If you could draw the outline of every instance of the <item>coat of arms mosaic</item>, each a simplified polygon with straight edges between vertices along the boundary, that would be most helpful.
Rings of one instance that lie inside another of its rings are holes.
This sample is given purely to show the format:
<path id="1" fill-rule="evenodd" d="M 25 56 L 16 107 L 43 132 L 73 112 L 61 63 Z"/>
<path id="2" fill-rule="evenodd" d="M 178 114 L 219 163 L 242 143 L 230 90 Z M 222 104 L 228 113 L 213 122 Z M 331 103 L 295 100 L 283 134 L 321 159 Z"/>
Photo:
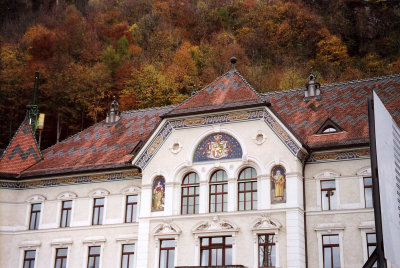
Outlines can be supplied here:
<path id="1" fill-rule="evenodd" d="M 222 133 L 213 134 L 208 136 L 200 142 L 195 151 L 193 159 L 193 162 L 210 161 L 214 160 L 233 159 L 242 157 L 242 149 L 238 141 L 230 135 Z"/>

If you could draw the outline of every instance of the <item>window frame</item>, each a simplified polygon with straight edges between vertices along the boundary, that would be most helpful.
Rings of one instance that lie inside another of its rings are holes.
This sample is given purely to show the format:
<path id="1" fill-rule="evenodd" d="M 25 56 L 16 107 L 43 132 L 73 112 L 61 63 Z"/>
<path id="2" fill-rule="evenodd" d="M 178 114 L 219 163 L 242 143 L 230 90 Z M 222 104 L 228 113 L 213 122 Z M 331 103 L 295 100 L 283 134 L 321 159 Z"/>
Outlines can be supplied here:
<path id="1" fill-rule="evenodd" d="M 59 227 L 62 228 L 70 227 L 72 213 L 72 204 L 73 204 L 72 200 L 63 200 L 61 204 L 61 210 L 60 223 Z M 71 204 L 71 206 L 69 208 L 65 208 L 64 205 L 66 202 L 70 202 Z M 65 222 L 63 222 L 63 214 L 65 210 L 66 212 Z"/>
<path id="2" fill-rule="evenodd" d="M 98 258 L 98 265 L 97 267 L 100 268 L 101 262 L 101 255 L 102 247 L 99 245 L 94 245 L 92 246 L 88 246 L 88 253 L 87 257 L 88 255 L 87 262 L 87 268 L 89 268 L 90 258 L 93 257 L 94 257 L 94 267 L 96 268 L 96 262 L 97 264 L 96 259 L 97 256 Z M 91 248 L 94 248 L 97 247 L 99 248 L 99 253 L 97 254 L 91 254 L 90 251 Z"/>
<path id="3" fill-rule="evenodd" d="M 374 207 L 373 200 L 373 186 L 372 177 L 370 176 L 368 177 L 364 177 L 362 178 L 363 180 L 364 199 L 364 207 L 367 208 L 372 208 Z M 366 189 L 371 189 L 371 206 L 367 206 L 367 198 Z M 366 185 L 365 182 L 366 179 L 371 179 L 371 185 Z"/>
<path id="4" fill-rule="evenodd" d="M 125 268 L 129 268 L 130 260 L 130 256 L 133 255 L 133 267 L 135 266 L 135 262 L 136 254 L 135 255 L 136 248 L 136 244 L 134 243 L 125 243 L 121 245 L 122 250 L 121 253 L 121 268 Z M 133 244 L 134 248 L 133 252 L 124 252 L 124 247 L 127 246 L 132 246 Z M 128 256 L 127 266 L 125 267 L 123 265 L 124 256 L 128 255 L 126 256 Z"/>
<path id="5" fill-rule="evenodd" d="M 57 260 L 60 259 L 61 259 L 61 266 L 60 268 L 64 266 L 62 266 L 65 260 L 65 267 L 67 267 L 67 263 L 68 257 L 69 248 L 67 247 L 59 247 L 61 248 L 56 248 L 55 251 L 55 257 L 54 268 L 58 268 L 57 265 Z M 66 256 L 58 256 L 58 251 L 61 249 L 63 249 L 67 251 L 67 252 Z"/>
<path id="6" fill-rule="evenodd" d="M 257 253 L 258 263 L 258 267 L 265 268 L 273 268 L 277 267 L 277 251 L 276 234 L 274 233 L 261 233 L 257 234 L 257 236 L 258 241 L 257 242 L 257 249 L 258 249 Z M 272 245 L 275 249 L 275 265 L 273 266 L 262 266 L 260 262 L 260 254 L 259 256 L 260 250 L 260 245 L 264 246 L 265 249 L 267 249 L 267 247 L 267 246 Z M 274 241 L 270 243 L 267 242 L 260 244 L 260 236 L 273 236 L 272 240 Z"/>
<path id="7" fill-rule="evenodd" d="M 184 177 L 182 181 L 181 188 L 181 215 L 190 215 L 197 214 L 199 213 L 200 201 L 200 180 L 198 174 L 195 172 L 188 172 Z M 195 174 L 195 183 L 185 183 L 185 181 L 191 174 Z M 183 199 L 186 198 L 186 210 L 184 213 L 184 204 Z M 193 213 L 189 213 L 189 207 L 194 207 L 193 208 Z M 194 194 L 189 194 L 191 188 L 194 188 Z M 189 200 L 193 200 L 193 205 L 191 206 L 189 204 Z M 187 194 L 184 194 L 184 189 L 187 189 Z M 198 201 L 196 204 L 196 197 Z"/>
<path id="8" fill-rule="evenodd" d="M 338 198 L 336 197 L 338 194 L 338 193 L 336 185 L 336 180 L 334 179 L 322 179 L 324 180 L 320 180 L 320 189 L 321 197 L 320 195 L 321 201 L 321 209 L 322 211 L 326 211 L 337 210 L 338 208 Z M 331 194 L 329 194 L 328 199 L 328 209 L 324 209 L 323 203 L 324 205 L 323 198 L 323 192 L 325 191 L 330 192 L 334 191 L 335 196 L 336 200 L 336 208 L 332 209 L 331 206 L 331 196 L 334 196 Z M 334 182 L 335 186 L 334 188 L 323 188 L 323 182 L 327 182 L 329 181 Z"/>
<path id="9" fill-rule="evenodd" d="M 93 202 L 92 219 L 92 225 L 102 225 L 103 223 L 104 218 L 105 198 L 103 197 L 95 197 L 97 198 L 93 198 Z M 103 204 L 101 205 L 96 205 L 96 200 L 100 200 L 101 199 L 103 200 Z M 98 207 L 97 220 L 96 224 L 95 222 L 95 212 Z M 100 212 L 102 209 L 102 216 L 100 219 Z"/>
<path id="10" fill-rule="evenodd" d="M 29 230 L 38 230 L 39 228 L 40 219 L 42 207 L 43 204 L 41 203 L 32 203 L 31 206 L 30 218 L 29 223 L 29 227 L 28 225 Z M 31 228 L 32 222 L 32 216 L 35 215 L 35 220 L 33 228 Z M 40 205 L 40 209 L 38 210 L 34 210 L 34 206 L 36 205 Z"/>
<path id="11" fill-rule="evenodd" d="M 132 223 L 137 222 L 138 206 L 138 195 L 136 194 L 132 194 L 134 195 L 126 195 L 125 215 L 125 223 Z M 129 202 L 129 197 L 136 197 L 136 201 L 132 202 Z M 131 214 L 130 214 L 131 216 L 129 220 L 128 218 L 128 214 L 129 206 L 131 206 L 130 210 Z M 136 210 L 133 208 L 136 207 Z M 136 211 L 136 213 L 133 212 Z"/>
<path id="12" fill-rule="evenodd" d="M 220 266 L 219 264 L 215 265 L 211 264 L 212 259 L 211 255 L 212 249 L 222 249 L 222 266 L 227 265 L 232 265 L 233 263 L 233 236 L 225 235 L 221 235 L 223 236 L 210 236 L 200 237 L 200 266 L 208 266 L 206 267 Z M 231 249 L 231 264 L 226 264 L 226 249 Z M 208 264 L 203 264 L 202 261 L 202 257 L 203 251 L 208 251 Z M 222 238 L 224 242 L 220 243 L 213 243 L 212 245 L 212 239 L 216 239 L 214 238 Z M 203 239 L 209 239 L 208 245 L 207 246 L 203 246 Z M 231 244 L 226 244 L 226 240 L 227 236 L 231 238 Z"/>
<path id="13" fill-rule="evenodd" d="M 245 167 L 247 168 L 243 168 L 239 174 L 238 179 L 238 194 L 237 199 L 238 211 L 257 210 L 258 206 L 257 204 L 258 202 L 258 187 L 257 174 L 256 170 L 252 167 Z M 248 169 L 251 169 L 251 178 L 246 178 L 240 179 L 241 175 Z M 246 193 L 250 193 L 250 209 L 246 209 Z M 244 205 L 243 209 L 240 209 L 240 194 L 243 193 L 244 197 L 243 201 Z M 249 182 L 251 186 L 251 190 L 247 190 L 246 186 Z M 240 184 L 244 184 L 244 190 L 240 190 Z M 253 200 L 253 195 L 255 192 L 255 200 Z M 253 170 L 255 174 L 255 176 L 253 176 L 253 175 Z M 255 184 L 255 188 L 254 190 L 254 186 Z"/>
<path id="14" fill-rule="evenodd" d="M 37 255 L 36 249 L 25 249 L 23 254 L 24 254 L 23 257 L 24 255 L 23 262 L 23 267 L 25 267 L 25 264 L 28 260 L 29 264 L 28 262 L 28 267 L 26 268 L 34 268 L 36 263 L 36 253 Z M 32 258 L 27 258 L 27 253 L 30 252 L 34 252 L 34 256 L 32 260 Z M 32 262 L 33 260 L 33 264 L 32 266 Z"/>
<path id="15" fill-rule="evenodd" d="M 339 262 L 341 262 L 340 245 L 340 239 L 338 234 L 323 234 L 322 237 L 322 246 L 323 262 L 323 266 L 324 268 L 325 260 L 325 248 L 330 248 L 331 250 L 331 257 L 332 255 L 331 262 L 331 267 L 335 267 L 333 265 L 333 259 L 334 261 L 333 254 L 333 248 L 336 247 L 338 248 L 339 254 Z M 324 237 L 328 237 L 326 236 L 336 236 L 338 241 L 338 243 L 336 244 L 324 244 Z"/>
<path id="16" fill-rule="evenodd" d="M 176 245 L 175 247 L 176 240 L 172 238 L 162 238 L 164 239 L 159 239 L 159 250 L 158 267 L 160 268 L 170 268 L 170 267 L 168 267 L 169 253 L 172 249 L 174 252 L 174 256 L 173 254 L 174 262 L 173 266 L 175 266 L 175 261 L 176 249 Z M 167 267 L 161 267 L 161 261 L 162 251 L 165 250 L 167 254 L 166 253 L 167 258 L 165 263 L 167 264 Z M 163 247 L 162 244 L 163 241 L 172 241 L 174 245 L 173 247 Z M 174 268 L 172 266 L 171 268 Z"/>
<path id="17" fill-rule="evenodd" d="M 228 211 L 228 197 L 229 199 L 228 192 L 229 192 L 228 187 L 228 178 L 227 173 L 226 171 L 222 169 L 217 169 L 219 170 L 214 171 L 210 177 L 209 184 L 209 213 L 217 213 L 224 212 Z M 219 180 L 216 177 L 216 181 L 212 181 L 215 174 L 216 175 L 220 170 L 224 174 L 225 174 L 222 179 L 223 180 Z M 212 211 L 211 196 L 214 196 L 215 203 L 213 204 L 214 208 L 214 211 Z M 222 192 L 217 192 L 218 186 L 218 185 L 222 185 Z M 217 203 L 218 196 L 222 196 L 221 203 Z M 221 210 L 219 211 L 217 210 L 218 206 L 218 204 L 221 204 Z M 212 188 L 215 187 L 215 191 L 216 192 L 212 193 Z M 226 203 L 226 211 L 224 208 L 224 204 Z M 226 198 L 226 202 L 223 201 L 225 201 Z"/>

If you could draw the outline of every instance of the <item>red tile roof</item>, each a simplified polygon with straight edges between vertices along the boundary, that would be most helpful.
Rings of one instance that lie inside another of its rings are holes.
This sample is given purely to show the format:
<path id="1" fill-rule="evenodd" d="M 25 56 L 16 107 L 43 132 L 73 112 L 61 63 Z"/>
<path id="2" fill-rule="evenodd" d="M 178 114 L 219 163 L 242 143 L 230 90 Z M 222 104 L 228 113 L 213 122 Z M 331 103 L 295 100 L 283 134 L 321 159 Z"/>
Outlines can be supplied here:
<path id="1" fill-rule="evenodd" d="M 129 165 L 133 156 L 131 153 L 141 141 L 145 141 L 161 120 L 160 116 L 169 111 L 174 107 L 150 108 L 149 109 L 125 112 L 121 113 L 121 119 L 113 124 L 107 124 L 103 121 L 47 149 L 43 153 L 44 158 L 42 161 L 23 173 L 22 176 L 28 176 L 81 171 L 92 169 L 92 170 Z"/>
<path id="2" fill-rule="evenodd" d="M 240 73 L 233 69 L 224 74 L 194 95 L 182 103 L 166 115 L 169 117 L 200 112 L 209 112 L 217 110 L 235 108 L 252 105 L 264 103 L 259 95 L 240 74 Z"/>
<path id="3" fill-rule="evenodd" d="M 18 129 L 7 148 L 4 152 L 0 160 L 0 173 L 5 174 L 12 175 L 16 175 L 40 161 L 42 157 L 39 150 L 30 125 L 28 121 L 28 117 L 26 117 Z"/>
<path id="4" fill-rule="evenodd" d="M 355 81 L 326 85 L 321 86 L 321 98 L 314 99 L 307 101 L 304 100 L 304 89 L 281 91 L 263 94 L 263 99 L 271 104 L 271 108 L 286 125 L 301 139 L 303 143 L 312 148 L 328 146 L 339 146 L 369 142 L 367 102 L 367 97 L 372 95 L 372 89 L 376 92 L 394 118 L 398 125 L 400 125 L 400 75 L 387 76 Z M 328 118 L 341 127 L 345 131 L 331 134 L 322 134 L 316 135 L 317 131 Z"/>

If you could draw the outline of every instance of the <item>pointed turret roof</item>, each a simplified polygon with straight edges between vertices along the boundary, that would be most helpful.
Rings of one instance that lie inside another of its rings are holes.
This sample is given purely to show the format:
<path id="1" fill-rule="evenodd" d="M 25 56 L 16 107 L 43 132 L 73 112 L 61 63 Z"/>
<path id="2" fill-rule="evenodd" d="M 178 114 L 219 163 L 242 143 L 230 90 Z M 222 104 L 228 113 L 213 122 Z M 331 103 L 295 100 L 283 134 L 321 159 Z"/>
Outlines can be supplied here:
<path id="1" fill-rule="evenodd" d="M 232 64 L 232 69 L 227 72 L 189 98 L 163 117 L 170 117 L 208 112 L 232 109 L 235 109 L 265 104 L 265 102 L 260 96 L 244 78 L 236 69 L 235 66 L 236 59 L 232 58 L 231 60 Z"/>
<path id="2" fill-rule="evenodd" d="M 28 116 L 26 116 L 24 120 L 20 126 L 4 152 L 0 160 L 0 173 L 7 174 L 12 177 L 12 176 L 16 176 L 28 168 L 39 162 L 42 158 L 40 150 L 34 136 L 30 125 Z"/>

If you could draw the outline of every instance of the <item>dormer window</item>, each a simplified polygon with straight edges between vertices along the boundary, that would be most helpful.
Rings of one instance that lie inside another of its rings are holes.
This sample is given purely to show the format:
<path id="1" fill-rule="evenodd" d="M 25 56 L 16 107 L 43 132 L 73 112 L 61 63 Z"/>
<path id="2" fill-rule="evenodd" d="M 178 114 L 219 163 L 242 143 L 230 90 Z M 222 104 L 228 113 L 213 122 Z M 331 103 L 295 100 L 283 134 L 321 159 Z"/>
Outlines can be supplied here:
<path id="1" fill-rule="evenodd" d="M 323 133 L 334 133 L 338 131 L 334 128 L 335 127 L 330 126 L 326 127 L 322 132 Z"/>
<path id="2" fill-rule="evenodd" d="M 339 125 L 335 123 L 332 119 L 328 118 L 322 125 L 319 129 L 316 134 L 329 134 L 336 133 L 344 131 L 343 130 Z"/>

